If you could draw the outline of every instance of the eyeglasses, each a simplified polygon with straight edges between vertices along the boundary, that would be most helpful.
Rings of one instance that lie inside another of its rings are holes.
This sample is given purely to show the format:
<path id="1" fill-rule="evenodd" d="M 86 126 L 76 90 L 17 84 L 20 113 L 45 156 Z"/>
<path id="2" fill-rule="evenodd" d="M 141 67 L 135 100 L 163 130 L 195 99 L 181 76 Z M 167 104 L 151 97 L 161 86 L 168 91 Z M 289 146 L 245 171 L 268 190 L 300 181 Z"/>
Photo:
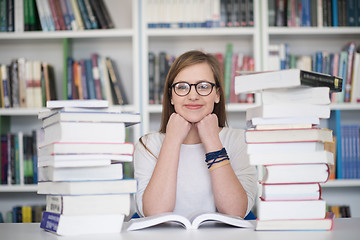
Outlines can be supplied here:
<path id="1" fill-rule="evenodd" d="M 171 88 L 174 88 L 174 92 L 179 96 L 185 96 L 189 94 L 192 86 L 195 86 L 195 89 L 198 94 L 202 96 L 208 96 L 212 91 L 214 86 L 216 86 L 216 84 L 210 82 L 204 81 L 203 82 L 199 82 L 195 84 L 190 84 L 186 82 L 178 82 L 171 85 Z"/>

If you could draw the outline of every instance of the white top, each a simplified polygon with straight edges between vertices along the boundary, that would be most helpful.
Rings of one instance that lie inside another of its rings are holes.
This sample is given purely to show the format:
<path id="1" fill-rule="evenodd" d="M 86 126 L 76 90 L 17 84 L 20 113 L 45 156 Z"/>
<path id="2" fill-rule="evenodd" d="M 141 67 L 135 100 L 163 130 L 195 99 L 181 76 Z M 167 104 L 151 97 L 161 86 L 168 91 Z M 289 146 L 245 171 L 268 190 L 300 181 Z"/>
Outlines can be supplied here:
<path id="1" fill-rule="evenodd" d="M 180 151 L 176 197 L 176 202 L 174 212 L 186 216 L 199 211 L 215 212 L 216 208 L 211 185 L 210 173 L 207 168 L 205 160 L 205 150 L 202 144 L 187 145 L 182 144 Z M 223 128 L 219 133 L 220 139 L 228 154 L 233 170 L 247 193 L 248 199 L 248 206 L 246 214 L 250 211 L 254 204 L 257 193 L 257 172 L 255 167 L 250 165 L 248 160 L 244 138 L 244 130 L 227 128 Z M 143 207 L 142 197 L 154 170 L 157 160 L 152 154 L 148 152 L 139 141 L 135 148 L 134 157 L 135 177 L 138 181 L 138 190 L 136 194 L 136 203 L 137 211 L 140 216 L 144 216 L 142 207 Z M 143 141 L 147 147 L 155 156 L 159 155 L 160 151 L 165 135 L 160 133 L 151 133 L 143 137 Z"/>

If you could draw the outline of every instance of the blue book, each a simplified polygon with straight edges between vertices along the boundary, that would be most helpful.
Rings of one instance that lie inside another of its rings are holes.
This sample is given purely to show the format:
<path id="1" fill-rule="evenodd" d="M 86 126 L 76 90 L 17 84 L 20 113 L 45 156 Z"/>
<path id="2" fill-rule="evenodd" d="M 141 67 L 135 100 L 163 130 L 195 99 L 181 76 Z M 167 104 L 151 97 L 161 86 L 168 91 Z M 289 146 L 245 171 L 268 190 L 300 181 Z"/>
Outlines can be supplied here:
<path id="1" fill-rule="evenodd" d="M 92 64 L 91 59 L 85 59 L 85 68 L 86 80 L 88 87 L 88 94 L 89 99 L 96 99 L 96 95 L 95 84 L 94 79 L 92 73 Z"/>
<path id="2" fill-rule="evenodd" d="M 87 10 L 85 5 L 84 0 L 77 0 L 81 16 L 85 26 L 85 29 L 92 29 L 92 27 Z"/>
<path id="3" fill-rule="evenodd" d="M 332 14 L 333 20 L 332 18 L 333 27 L 338 27 L 338 0 L 332 0 Z"/>

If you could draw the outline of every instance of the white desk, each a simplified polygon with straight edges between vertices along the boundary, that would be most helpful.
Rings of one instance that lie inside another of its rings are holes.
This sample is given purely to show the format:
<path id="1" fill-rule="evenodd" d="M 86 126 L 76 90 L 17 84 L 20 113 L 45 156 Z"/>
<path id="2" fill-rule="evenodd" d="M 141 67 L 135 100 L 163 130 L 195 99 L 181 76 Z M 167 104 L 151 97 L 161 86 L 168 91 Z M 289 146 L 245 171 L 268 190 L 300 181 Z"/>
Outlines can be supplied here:
<path id="1" fill-rule="evenodd" d="M 66 240 L 70 239 L 79 240 L 81 239 L 86 240 L 100 239 L 101 240 L 113 240 L 117 239 L 128 240 L 156 240 L 176 240 L 195 239 L 210 240 L 214 239 L 219 240 L 232 240 L 230 239 L 243 240 L 247 239 L 254 240 L 262 240 L 266 239 L 283 240 L 332 240 L 336 239 L 347 240 L 360 240 L 360 218 L 352 218 L 350 219 L 335 219 L 333 231 L 258 231 L 229 227 L 222 225 L 218 225 L 214 227 L 204 225 L 197 230 L 186 230 L 179 226 L 160 226 L 142 230 L 129 232 L 125 230 L 118 234 L 86 235 L 70 237 L 64 237 L 53 234 L 40 229 L 39 224 L 35 223 L 22 224 L 20 223 L 6 223 L 0 224 L 0 240 L 22 240 L 26 239 L 47 240 Z M 127 226 L 125 222 L 124 228 Z"/>

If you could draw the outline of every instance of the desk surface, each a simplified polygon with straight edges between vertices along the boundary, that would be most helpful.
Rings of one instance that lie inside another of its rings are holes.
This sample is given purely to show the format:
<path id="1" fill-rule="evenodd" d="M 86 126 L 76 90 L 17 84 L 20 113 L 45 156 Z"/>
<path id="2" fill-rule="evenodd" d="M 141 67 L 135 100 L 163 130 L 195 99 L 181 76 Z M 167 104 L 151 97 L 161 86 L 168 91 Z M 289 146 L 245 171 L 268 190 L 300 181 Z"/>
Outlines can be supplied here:
<path id="1" fill-rule="evenodd" d="M 221 239 L 232 240 L 230 239 L 243 240 L 247 239 L 256 240 L 270 239 L 283 240 L 331 240 L 338 239 L 345 240 L 360 239 L 360 218 L 351 218 L 349 219 L 335 219 L 334 226 L 332 231 L 256 231 L 248 229 L 244 229 L 229 227 L 222 225 L 214 227 L 205 225 L 196 230 L 186 230 L 179 226 L 161 226 L 135 231 L 128 232 L 125 230 L 118 234 L 85 235 L 70 237 L 62 237 L 45 231 L 40 228 L 38 223 L 29 223 L 25 224 L 19 223 L 4 223 L 0 224 L 0 240 L 19 240 L 30 239 L 53 240 L 57 239 L 62 240 L 75 239 L 73 240 L 83 239 L 90 240 L 94 239 L 109 240 L 121 239 L 126 240 L 138 240 L 148 239 L 165 240 L 204 239 L 208 240 L 215 239 Z M 125 222 L 124 228 L 128 225 Z"/>

